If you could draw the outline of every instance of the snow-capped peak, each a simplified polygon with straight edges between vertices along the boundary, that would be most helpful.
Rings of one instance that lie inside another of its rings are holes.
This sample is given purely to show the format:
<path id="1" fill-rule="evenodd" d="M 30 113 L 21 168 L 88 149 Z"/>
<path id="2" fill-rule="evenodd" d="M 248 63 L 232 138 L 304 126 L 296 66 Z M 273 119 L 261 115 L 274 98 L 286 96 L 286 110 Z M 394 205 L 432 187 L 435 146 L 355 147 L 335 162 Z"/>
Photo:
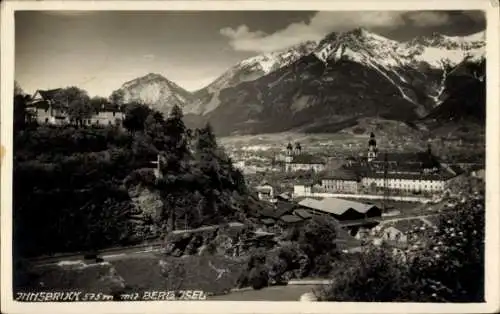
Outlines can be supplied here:
<path id="1" fill-rule="evenodd" d="M 277 51 L 261 54 L 241 61 L 237 64 L 229 69 L 208 86 L 198 93 L 208 92 L 208 94 L 212 94 L 209 101 L 199 100 L 194 101 L 184 108 L 186 113 L 205 114 L 215 109 L 219 104 L 219 94 L 221 90 L 238 84 L 247 81 L 255 80 L 274 71 L 293 63 L 300 58 L 311 53 L 317 46 L 317 42 L 313 41 L 308 41 Z"/>
<path id="2" fill-rule="evenodd" d="M 372 62 L 385 66 L 398 66 L 415 64 L 422 61 L 433 67 L 442 67 L 443 62 L 454 65 L 458 64 L 466 58 L 480 58 L 484 53 L 484 31 L 465 36 L 448 36 L 438 33 L 434 33 L 429 36 L 420 36 L 406 42 L 399 42 L 374 33 L 362 28 L 358 28 L 347 32 L 339 33 L 333 33 L 325 37 L 314 52 L 317 57 L 325 63 L 345 58 L 366 64 L 368 59 Z"/>
<path id="3" fill-rule="evenodd" d="M 239 64 L 240 67 L 247 67 L 251 66 L 260 68 L 260 70 L 264 72 L 264 75 L 269 73 L 272 71 L 292 63 L 301 57 L 312 52 L 317 45 L 316 41 L 308 41 L 287 48 L 282 50 L 263 54 L 243 60 Z"/>
<path id="4" fill-rule="evenodd" d="M 408 83 L 408 78 L 403 73 L 402 69 L 411 68 L 417 72 L 422 64 L 426 64 L 431 67 L 446 71 L 460 64 L 465 60 L 474 61 L 484 56 L 484 32 L 463 36 L 448 36 L 438 33 L 434 33 L 429 36 L 421 36 L 407 42 L 400 42 L 386 38 L 363 29 L 357 29 L 346 32 L 329 34 L 320 44 L 314 53 L 318 59 L 327 64 L 335 63 L 341 60 L 347 60 L 358 63 L 373 69 L 390 82 L 399 90 L 402 97 L 415 104 L 414 99 L 403 86 Z M 442 88 L 438 88 L 436 99 L 436 103 L 440 103 L 438 99 Z"/>
<path id="5" fill-rule="evenodd" d="M 393 54 L 397 49 L 399 44 L 398 42 L 368 31 L 362 28 L 358 28 L 347 32 L 339 33 L 333 33 L 327 36 L 320 44 L 314 53 L 318 58 L 324 62 L 328 62 L 330 60 L 338 60 L 344 57 L 350 58 L 353 61 L 361 62 L 367 56 L 375 55 L 381 56 L 385 59 L 385 63 L 393 65 L 398 65 L 400 60 L 394 60 Z"/>
<path id="6" fill-rule="evenodd" d="M 482 32 L 479 32 L 464 36 L 445 36 L 446 39 L 459 42 L 467 42 L 471 43 L 476 42 L 484 42 L 486 36 L 485 31 L 480 31 Z"/>

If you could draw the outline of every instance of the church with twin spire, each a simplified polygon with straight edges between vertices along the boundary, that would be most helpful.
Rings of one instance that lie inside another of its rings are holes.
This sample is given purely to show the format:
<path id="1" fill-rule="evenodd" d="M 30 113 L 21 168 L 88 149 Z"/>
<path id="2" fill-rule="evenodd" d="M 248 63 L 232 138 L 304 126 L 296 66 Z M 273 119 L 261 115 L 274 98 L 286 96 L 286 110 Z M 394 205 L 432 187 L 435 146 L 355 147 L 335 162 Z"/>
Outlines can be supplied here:
<path id="1" fill-rule="evenodd" d="M 314 155 L 307 153 L 303 152 L 301 144 L 297 142 L 294 146 L 289 142 L 286 148 L 286 155 L 284 161 L 284 168 L 285 172 L 306 171 L 310 171 L 319 172 L 325 170 L 326 166 L 326 162 L 322 159 Z"/>

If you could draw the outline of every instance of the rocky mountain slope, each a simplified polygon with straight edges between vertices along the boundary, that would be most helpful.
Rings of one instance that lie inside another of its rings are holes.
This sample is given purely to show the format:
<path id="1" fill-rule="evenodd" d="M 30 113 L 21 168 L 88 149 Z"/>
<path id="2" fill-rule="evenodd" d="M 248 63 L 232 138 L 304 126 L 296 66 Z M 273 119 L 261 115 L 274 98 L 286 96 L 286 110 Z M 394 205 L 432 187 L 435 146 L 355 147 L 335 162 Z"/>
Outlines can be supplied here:
<path id="1" fill-rule="evenodd" d="M 193 101 L 191 93 L 159 74 L 151 73 L 146 75 L 124 83 L 115 93 L 120 94 L 120 96 L 125 103 L 137 101 L 151 105 L 155 109 L 163 113 L 168 113 L 175 104 L 183 108 L 187 102 Z"/>
<path id="2" fill-rule="evenodd" d="M 294 62 L 305 55 L 312 53 L 317 46 L 317 43 L 310 41 L 283 50 L 260 55 L 243 60 L 228 70 L 213 82 L 206 87 L 194 93 L 194 101 L 186 105 L 183 111 L 187 114 L 204 115 L 215 109 L 220 103 L 220 93 L 223 89 L 235 86 L 243 82 L 252 81 L 279 69 Z"/>
<path id="3" fill-rule="evenodd" d="M 333 132 L 355 125 L 358 119 L 371 117 L 404 121 L 421 121 L 448 118 L 457 115 L 462 118 L 471 116 L 480 122 L 485 110 L 484 97 L 484 77 L 485 49 L 484 32 L 461 37 L 438 34 L 418 37 L 406 42 L 398 42 L 360 28 L 341 33 L 331 33 L 319 42 L 308 42 L 280 51 L 261 55 L 242 61 L 230 69 L 208 86 L 191 94 L 164 78 L 152 75 L 126 83 L 123 88 L 130 99 L 140 99 L 158 108 L 167 108 L 176 103 L 183 108 L 187 123 L 194 127 L 210 121 L 219 135 L 249 134 L 295 130 L 310 132 Z"/>
<path id="4" fill-rule="evenodd" d="M 356 124 L 359 117 L 377 117 L 402 121 L 420 120 L 435 112 L 445 103 L 450 103 L 451 99 L 461 103 L 477 96 L 459 94 L 469 86 L 476 92 L 480 92 L 478 81 L 473 75 L 458 75 L 459 72 L 469 72 L 484 60 L 484 42 L 477 41 L 481 34 L 458 38 L 434 34 L 429 37 L 421 37 L 409 42 L 402 43 L 385 38 L 362 29 L 358 29 L 345 33 L 332 33 L 320 42 L 312 54 L 306 55 L 291 63 L 256 80 L 222 90 L 219 94 L 220 105 L 212 111 L 205 114 L 206 119 L 212 123 L 217 131 L 222 134 L 275 132 L 294 129 L 309 132 L 334 132 Z M 482 111 L 476 106 L 472 106 L 472 111 Z"/>
<path id="5" fill-rule="evenodd" d="M 443 101 L 428 114 L 424 120 L 432 119 L 441 123 L 452 120 L 457 121 L 472 121 L 480 124 L 484 124 L 486 117 L 486 61 L 484 60 L 478 63 L 464 63 L 459 66 L 454 68 L 448 75 L 443 91 Z"/>

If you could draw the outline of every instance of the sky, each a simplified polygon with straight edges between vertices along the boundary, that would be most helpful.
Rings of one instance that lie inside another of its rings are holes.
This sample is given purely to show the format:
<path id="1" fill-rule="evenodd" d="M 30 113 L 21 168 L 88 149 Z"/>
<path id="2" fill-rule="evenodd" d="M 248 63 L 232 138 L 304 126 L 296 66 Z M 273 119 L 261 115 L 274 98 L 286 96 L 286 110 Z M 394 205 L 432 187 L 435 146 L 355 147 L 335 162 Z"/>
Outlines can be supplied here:
<path id="1" fill-rule="evenodd" d="M 97 95 L 107 97 L 127 81 L 152 73 L 158 73 L 189 91 L 203 88 L 236 63 L 246 58 L 263 53 L 282 49 L 307 40 L 319 40 L 333 31 L 345 31 L 358 27 L 362 27 L 392 39 L 407 40 L 419 35 L 426 35 L 437 32 L 452 36 L 471 34 L 485 29 L 485 17 L 481 11 L 345 11 L 341 12 L 287 11 L 123 11 L 16 11 L 15 16 L 15 78 L 25 92 L 32 94 L 35 90 L 74 86 L 86 89 L 91 97 Z"/>

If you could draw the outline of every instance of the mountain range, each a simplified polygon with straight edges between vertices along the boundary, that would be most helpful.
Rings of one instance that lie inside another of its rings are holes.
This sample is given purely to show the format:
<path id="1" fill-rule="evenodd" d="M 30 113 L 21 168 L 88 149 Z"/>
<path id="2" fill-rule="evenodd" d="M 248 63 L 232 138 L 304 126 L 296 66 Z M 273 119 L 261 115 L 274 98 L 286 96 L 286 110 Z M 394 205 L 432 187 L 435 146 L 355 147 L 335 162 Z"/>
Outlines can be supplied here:
<path id="1" fill-rule="evenodd" d="M 150 74 L 125 83 L 118 91 L 123 94 L 125 101 L 135 100 L 143 102 L 166 114 L 174 104 L 183 108 L 187 124 L 195 128 L 209 121 L 218 135 L 267 133 L 295 130 L 307 132 L 333 132 L 356 124 L 357 119 L 380 118 L 412 123 L 460 121 L 484 124 L 486 107 L 485 94 L 485 32 L 459 37 L 434 33 L 428 36 L 421 36 L 402 42 L 389 39 L 362 28 L 345 32 L 329 34 L 319 42 L 308 41 L 283 50 L 260 55 L 239 62 L 206 87 L 194 92 L 189 92 L 159 74 Z"/>

